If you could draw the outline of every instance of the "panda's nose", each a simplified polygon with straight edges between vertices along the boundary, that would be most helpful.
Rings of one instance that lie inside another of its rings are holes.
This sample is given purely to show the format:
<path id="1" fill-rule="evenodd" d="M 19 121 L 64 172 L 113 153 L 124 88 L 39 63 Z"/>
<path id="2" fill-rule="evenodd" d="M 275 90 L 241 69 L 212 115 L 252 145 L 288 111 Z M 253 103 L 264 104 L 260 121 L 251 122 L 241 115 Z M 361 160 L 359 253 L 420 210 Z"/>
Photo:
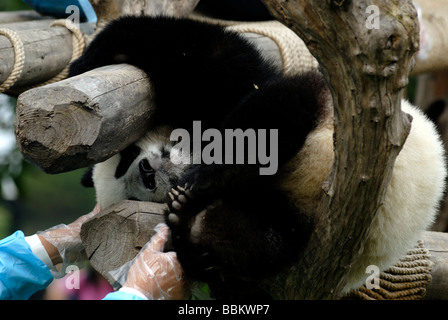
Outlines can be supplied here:
<path id="1" fill-rule="evenodd" d="M 154 190 L 156 186 L 155 177 L 155 171 L 151 166 L 148 160 L 144 159 L 139 162 L 139 169 L 142 180 L 145 187 L 151 190 Z"/>

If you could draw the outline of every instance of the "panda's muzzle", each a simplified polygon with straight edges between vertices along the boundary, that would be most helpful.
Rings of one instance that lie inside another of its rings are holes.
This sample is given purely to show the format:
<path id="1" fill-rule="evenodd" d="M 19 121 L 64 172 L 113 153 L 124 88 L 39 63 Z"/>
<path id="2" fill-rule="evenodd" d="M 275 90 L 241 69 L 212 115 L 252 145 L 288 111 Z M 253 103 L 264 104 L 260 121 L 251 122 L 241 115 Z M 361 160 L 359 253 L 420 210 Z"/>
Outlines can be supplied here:
<path id="1" fill-rule="evenodd" d="M 147 189 L 153 190 L 156 188 L 155 175 L 155 171 L 151 166 L 148 160 L 144 159 L 139 162 L 139 169 L 143 184 L 144 184 Z"/>

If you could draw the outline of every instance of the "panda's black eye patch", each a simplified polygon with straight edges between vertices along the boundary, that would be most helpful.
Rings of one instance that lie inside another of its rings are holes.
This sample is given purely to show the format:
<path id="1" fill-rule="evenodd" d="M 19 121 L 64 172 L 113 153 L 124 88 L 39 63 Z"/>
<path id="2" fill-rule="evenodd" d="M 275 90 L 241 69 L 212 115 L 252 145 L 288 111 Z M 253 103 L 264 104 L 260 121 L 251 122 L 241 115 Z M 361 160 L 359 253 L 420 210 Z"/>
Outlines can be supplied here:
<path id="1" fill-rule="evenodd" d="M 120 152 L 121 159 L 116 169 L 115 176 L 116 180 L 117 179 L 121 177 L 126 173 L 133 162 L 139 155 L 141 151 L 139 147 L 135 145 L 131 145 L 126 148 Z"/>
<path id="2" fill-rule="evenodd" d="M 164 147 L 163 146 L 162 153 L 162 158 L 169 158 L 170 156 L 170 150 L 168 148 Z"/>

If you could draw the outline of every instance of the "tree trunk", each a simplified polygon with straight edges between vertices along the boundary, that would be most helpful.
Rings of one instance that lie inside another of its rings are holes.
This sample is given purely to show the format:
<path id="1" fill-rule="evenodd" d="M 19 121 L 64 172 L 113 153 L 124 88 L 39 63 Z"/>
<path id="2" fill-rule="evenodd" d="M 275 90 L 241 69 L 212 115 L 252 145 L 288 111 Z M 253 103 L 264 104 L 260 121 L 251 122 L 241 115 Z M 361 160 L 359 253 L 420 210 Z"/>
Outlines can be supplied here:
<path id="1" fill-rule="evenodd" d="M 335 123 L 335 161 L 324 191 L 318 215 L 315 220 L 315 228 L 301 262 L 289 270 L 266 282 L 266 287 L 276 294 L 276 299 L 336 299 L 344 286 L 346 274 L 351 264 L 360 254 L 389 182 L 395 159 L 402 147 L 410 130 L 411 118 L 400 110 L 402 89 L 408 84 L 408 75 L 413 65 L 413 57 L 418 48 L 419 27 L 415 9 L 410 0 L 345 1 L 341 0 L 314 2 L 303 0 L 262 0 L 273 15 L 299 35 L 319 62 L 332 93 L 334 103 Z M 379 15 L 374 20 L 369 5 L 376 5 Z M 377 21 L 379 29 L 371 28 Z"/>

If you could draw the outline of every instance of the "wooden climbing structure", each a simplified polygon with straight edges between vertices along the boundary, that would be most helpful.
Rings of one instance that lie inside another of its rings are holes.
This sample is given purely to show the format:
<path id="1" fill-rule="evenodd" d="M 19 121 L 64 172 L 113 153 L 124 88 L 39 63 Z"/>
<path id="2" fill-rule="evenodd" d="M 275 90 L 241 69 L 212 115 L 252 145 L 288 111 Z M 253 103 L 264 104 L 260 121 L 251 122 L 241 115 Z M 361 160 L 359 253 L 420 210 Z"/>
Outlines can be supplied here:
<path id="1" fill-rule="evenodd" d="M 244 23 L 232 21 L 219 21 L 193 14 L 193 10 L 199 0 L 185 1 L 182 7 L 169 6 L 170 1 L 164 1 L 164 7 L 155 8 L 146 3 L 141 7 L 133 7 L 123 0 L 92 0 L 98 19 L 98 23 L 82 23 L 78 26 L 67 20 L 57 20 L 30 12 L 21 12 L 15 15 L 0 13 L 0 92 L 18 96 L 16 131 L 18 145 L 25 157 L 48 173 L 60 173 L 91 165 L 104 160 L 126 147 L 144 134 L 153 108 L 151 97 L 151 82 L 143 72 L 129 65 L 119 65 L 103 67 L 66 80 L 69 63 L 78 57 L 94 36 L 108 21 L 122 14 L 134 14 L 143 12 L 155 14 L 163 12 L 175 16 L 191 15 L 193 19 L 206 19 L 211 22 L 223 24 L 243 34 L 258 46 L 266 56 L 276 61 L 278 66 L 286 73 L 309 68 L 317 68 L 318 64 L 299 37 L 277 21 L 258 23 Z M 448 68 L 448 44 L 446 32 L 448 25 L 448 6 L 444 0 L 418 0 L 421 13 L 421 49 L 413 75 Z M 425 236 L 425 252 L 416 250 L 418 256 L 429 269 L 422 273 L 416 286 L 408 297 L 420 298 L 425 294 L 420 290 L 427 285 L 428 297 L 448 300 L 448 234 L 428 232 Z M 389 275 L 383 275 L 383 280 L 392 283 L 390 291 L 380 293 L 381 298 L 397 297 L 404 292 L 392 272 L 401 272 L 391 267 Z M 85 239 L 89 239 L 90 232 L 95 232 L 108 214 L 112 216 L 121 212 L 114 207 L 99 216 L 83 230 Z M 107 250 L 90 239 L 85 247 L 95 247 L 97 257 L 104 259 L 117 259 L 106 255 Z M 128 210 L 139 210 L 149 215 L 160 215 L 160 207 L 154 208 L 140 203 L 136 209 L 129 205 Z M 133 221 L 150 238 L 153 225 L 145 222 Z M 367 291 L 359 291 L 358 298 L 379 298 L 377 294 Z M 112 246 L 119 246 L 121 231 L 117 231 L 114 243 L 109 237 Z M 122 112 L 108 106 L 119 100 Z M 124 256 L 116 263 L 121 264 L 129 260 L 130 256 Z M 119 248 L 124 253 L 133 252 L 132 248 Z M 107 138 L 113 133 L 116 138 L 111 141 Z M 116 127 L 133 129 L 117 131 Z M 120 10 L 112 10 L 112 4 Z M 96 241 L 102 241 L 101 237 L 95 237 Z M 98 270 L 105 273 L 109 270 Z M 435 281 L 430 283 L 431 276 Z"/>

